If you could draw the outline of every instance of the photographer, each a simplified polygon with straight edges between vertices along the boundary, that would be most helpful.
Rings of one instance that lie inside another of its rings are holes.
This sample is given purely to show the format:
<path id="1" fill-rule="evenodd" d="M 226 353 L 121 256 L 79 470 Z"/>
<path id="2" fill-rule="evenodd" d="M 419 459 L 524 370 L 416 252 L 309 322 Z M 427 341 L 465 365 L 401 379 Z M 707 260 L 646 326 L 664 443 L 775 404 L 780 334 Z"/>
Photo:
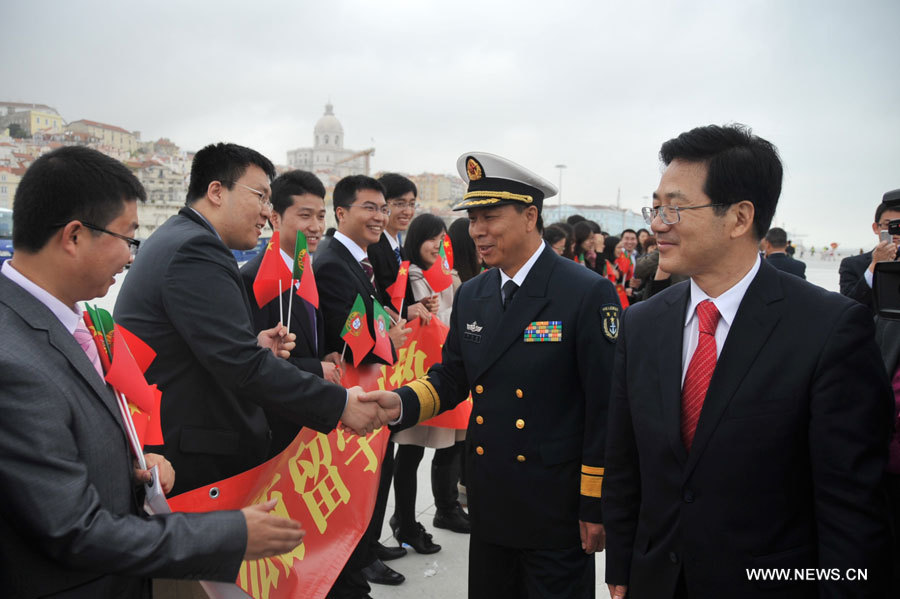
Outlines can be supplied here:
<path id="1" fill-rule="evenodd" d="M 881 203 L 876 210 L 872 230 L 874 234 L 879 236 L 879 242 L 872 251 L 843 259 L 839 269 L 840 293 L 855 300 L 873 309 L 872 289 L 874 268 L 877 262 L 895 260 L 900 239 L 900 230 L 896 233 L 888 232 L 889 221 L 900 219 L 900 189 L 886 192 Z"/>

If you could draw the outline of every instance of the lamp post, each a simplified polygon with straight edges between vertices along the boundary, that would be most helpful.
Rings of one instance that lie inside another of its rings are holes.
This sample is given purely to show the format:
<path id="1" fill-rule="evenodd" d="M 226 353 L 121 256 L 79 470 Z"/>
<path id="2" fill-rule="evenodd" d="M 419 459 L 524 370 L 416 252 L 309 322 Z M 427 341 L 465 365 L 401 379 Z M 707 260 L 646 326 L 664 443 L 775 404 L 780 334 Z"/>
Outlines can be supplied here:
<path id="1" fill-rule="evenodd" d="M 563 164 L 556 164 L 555 168 L 559 169 L 559 177 L 558 210 L 558 216 L 557 220 L 562 222 L 562 185 L 563 169 L 567 168 L 567 165 Z"/>

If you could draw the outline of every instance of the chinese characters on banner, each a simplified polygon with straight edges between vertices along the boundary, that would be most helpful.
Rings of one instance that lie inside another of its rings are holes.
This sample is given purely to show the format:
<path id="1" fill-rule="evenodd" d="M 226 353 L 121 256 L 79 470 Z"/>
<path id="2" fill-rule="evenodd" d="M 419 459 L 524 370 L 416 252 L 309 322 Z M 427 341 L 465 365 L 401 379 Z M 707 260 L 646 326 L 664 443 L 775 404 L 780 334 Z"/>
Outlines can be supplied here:
<path id="1" fill-rule="evenodd" d="M 307 532 L 303 543 L 290 553 L 267 559 L 243 562 L 236 584 L 255 599 L 277 599 L 293 597 L 320 598 L 325 596 L 368 525 L 376 499 L 381 463 L 389 436 L 387 428 L 378 429 L 365 438 L 337 429 L 326 435 L 304 428 L 290 446 L 273 459 L 251 470 L 169 499 L 172 511 L 196 512 L 239 508 L 273 499 L 277 501 L 275 513 L 300 521 Z M 344 387 L 359 385 L 367 390 L 396 388 L 424 375 L 429 367 L 439 359 L 447 327 L 435 318 L 430 325 L 420 326 L 418 319 L 408 326 L 413 329 L 394 366 L 372 365 L 355 368 L 345 363 Z M 469 408 L 461 419 L 463 429 L 472 406 L 466 401 L 458 408 Z"/>

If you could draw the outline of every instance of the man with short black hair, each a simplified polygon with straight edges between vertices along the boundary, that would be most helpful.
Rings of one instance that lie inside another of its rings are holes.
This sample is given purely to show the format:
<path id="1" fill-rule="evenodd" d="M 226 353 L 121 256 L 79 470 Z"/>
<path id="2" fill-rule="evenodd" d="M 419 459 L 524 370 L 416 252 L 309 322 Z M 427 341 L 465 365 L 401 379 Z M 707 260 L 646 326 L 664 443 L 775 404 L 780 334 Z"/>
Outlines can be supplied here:
<path id="1" fill-rule="evenodd" d="M 382 292 L 367 250 L 380 240 L 391 210 L 385 201 L 384 188 L 376 179 L 360 174 L 340 179 L 333 192 L 334 213 L 338 224 L 333 237 L 317 251 L 313 266 L 320 294 L 320 306 L 324 320 L 325 351 L 343 353 L 345 345 L 341 333 L 357 296 L 361 297 L 365 305 L 369 334 L 375 340 L 373 305 Z M 363 569 L 374 564 L 378 571 L 372 572 L 381 584 L 401 584 L 405 578 L 383 564 L 378 557 L 380 528 L 369 526 L 329 593 L 331 599 L 344 598 L 354 599 L 367 597 L 370 588 Z M 392 353 L 396 358 L 396 349 L 403 345 L 410 329 L 405 327 L 406 320 L 399 318 L 389 328 L 388 333 L 392 341 Z M 372 351 L 361 357 L 353 355 L 353 349 L 348 346 L 344 355 L 346 363 L 390 363 Z M 385 480 L 389 474 L 385 471 L 379 487 L 385 491 L 379 494 L 374 510 L 383 517 L 387 497 Z M 386 457 L 386 462 L 390 468 L 391 459 Z"/>
<path id="2" fill-rule="evenodd" d="M 766 234 L 761 244 L 767 262 L 776 268 L 783 271 L 805 279 L 805 274 L 806 264 L 800 260 L 792 258 L 787 252 L 788 241 L 785 230 L 777 227 L 772 227 Z"/>
<path id="3" fill-rule="evenodd" d="M 874 310 L 872 291 L 875 265 L 879 262 L 895 260 L 897 253 L 897 249 L 900 244 L 900 236 L 894 236 L 888 241 L 880 241 L 870 252 L 844 258 L 839 266 L 840 288 L 841 294 L 851 298 Z M 888 224 L 891 220 L 900 219 L 900 208 L 882 201 L 876 209 L 874 221 L 871 226 L 873 233 L 877 236 L 888 229 Z"/>
<path id="4" fill-rule="evenodd" d="M 282 316 L 289 328 L 296 336 L 295 344 L 288 361 L 301 369 L 336 384 L 340 384 L 339 356 L 336 351 L 327 354 L 324 350 L 323 319 L 321 311 L 291 289 L 285 288 L 280 296 L 262 306 L 258 305 L 255 295 L 251 291 L 266 252 L 262 252 L 242 266 L 240 271 L 244 286 L 248 292 L 254 331 L 262 332 L 280 324 Z M 292 270 L 298 231 L 306 237 L 308 253 L 312 254 L 317 248 L 325 228 L 325 187 L 313 173 L 294 169 L 279 176 L 272 183 L 272 208 L 269 219 L 274 231 L 279 233 L 280 247 L 276 249 L 287 270 Z M 291 443 L 302 428 L 300 424 L 283 418 L 275 411 L 265 410 L 272 433 L 272 446 L 269 454 L 274 456 Z"/>
<path id="5" fill-rule="evenodd" d="M 271 410 L 298 424 L 324 433 L 332 430 L 339 421 L 362 434 L 383 424 L 377 411 L 357 400 L 358 388 L 347 390 L 302 371 L 273 354 L 275 350 L 284 358 L 294 346 L 293 337 L 283 340 L 284 326 L 257 334 L 252 325 L 249 301 L 231 249 L 253 249 L 270 212 L 270 182 L 275 170 L 267 158 L 248 148 L 221 143 L 204 147 L 194 157 L 186 207 L 161 226 L 148 240 L 121 288 L 115 309 L 116 319 L 150 345 L 159 355 L 146 372 L 148 382 L 157 384 L 162 392 L 163 452 L 179 472 L 175 490 L 180 493 L 243 472 L 265 461 L 269 457 L 271 436 L 264 409 Z"/>
<path id="6" fill-rule="evenodd" d="M 659 154 L 665 167 L 651 207 L 642 209 L 658 241 L 661 270 L 691 277 L 625 310 L 617 351 L 609 420 L 603 507 L 607 536 L 606 580 L 612 597 L 629 599 L 781 597 L 802 598 L 885 596 L 889 553 L 886 509 L 881 486 L 892 419 L 890 388 L 874 339 L 872 317 L 861 305 L 776 269 L 758 257 L 758 244 L 771 222 L 780 195 L 783 168 L 775 146 L 739 125 L 699 127 L 664 143 Z M 795 572 L 818 571 L 846 572 L 848 568 L 866 570 L 868 580 L 849 579 L 809 580 Z M 792 573 L 776 584 L 763 578 L 771 567 Z"/>
<path id="7" fill-rule="evenodd" d="M 0 585 L 9 597 L 136 598 L 149 596 L 149 576 L 235 581 L 243 559 L 259 559 L 287 552 L 299 544 L 304 534 L 297 522 L 268 514 L 275 502 L 234 511 L 197 514 L 176 513 L 148 517 L 140 507 L 149 471 L 135 470 L 122 413 L 114 394 L 103 378 L 98 351 L 75 303 L 105 295 L 114 279 L 132 260 L 139 245 L 133 237 L 137 228 L 137 202 L 146 200 L 145 191 L 131 172 L 121 163 L 92 149 L 77 146 L 60 148 L 37 159 L 23 176 L 15 197 L 14 257 L 3 264 L 0 276 L 0 329 L 5 343 L 0 344 L 0 413 L 0 564 Z M 169 492 L 174 475 L 168 462 L 160 456 L 147 455 L 147 465 L 158 464 L 163 490 Z"/>

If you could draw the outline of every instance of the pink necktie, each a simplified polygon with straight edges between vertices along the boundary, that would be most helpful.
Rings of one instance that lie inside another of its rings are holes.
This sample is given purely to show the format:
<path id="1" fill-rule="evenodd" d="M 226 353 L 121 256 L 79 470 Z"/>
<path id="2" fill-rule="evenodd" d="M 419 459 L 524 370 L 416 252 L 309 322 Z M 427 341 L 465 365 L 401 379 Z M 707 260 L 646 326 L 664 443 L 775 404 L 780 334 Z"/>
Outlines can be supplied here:
<path id="1" fill-rule="evenodd" d="M 90 360 L 101 379 L 104 378 L 102 366 L 96 345 L 92 335 L 85 325 L 83 319 L 80 319 L 73 334 L 75 339 L 79 344 Z"/>
<path id="2" fill-rule="evenodd" d="M 698 344 L 689 364 L 682 391 L 681 428 L 683 441 L 686 448 L 690 450 L 705 398 L 717 361 L 717 353 L 715 337 L 715 332 L 720 315 L 714 304 L 708 300 L 704 300 L 697 305 L 696 310 L 699 326 Z"/>

